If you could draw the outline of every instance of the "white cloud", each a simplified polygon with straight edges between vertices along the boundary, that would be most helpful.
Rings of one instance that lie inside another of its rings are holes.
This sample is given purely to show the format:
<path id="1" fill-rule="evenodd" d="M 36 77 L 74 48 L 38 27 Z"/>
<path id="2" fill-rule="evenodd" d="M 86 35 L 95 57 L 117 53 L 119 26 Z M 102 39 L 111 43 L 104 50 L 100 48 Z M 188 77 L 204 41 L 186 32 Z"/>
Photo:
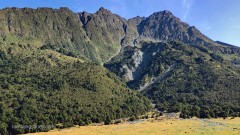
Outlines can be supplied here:
<path id="1" fill-rule="evenodd" d="M 197 27 L 204 33 L 208 33 L 208 31 L 212 30 L 214 28 L 212 24 L 210 24 L 212 23 L 206 20 L 201 20 L 203 21 L 198 22 Z"/>
<path id="2" fill-rule="evenodd" d="M 194 2 L 194 0 L 182 0 L 182 7 L 184 12 L 183 13 L 183 21 L 185 21 L 186 20 L 188 16 L 192 6 Z"/>

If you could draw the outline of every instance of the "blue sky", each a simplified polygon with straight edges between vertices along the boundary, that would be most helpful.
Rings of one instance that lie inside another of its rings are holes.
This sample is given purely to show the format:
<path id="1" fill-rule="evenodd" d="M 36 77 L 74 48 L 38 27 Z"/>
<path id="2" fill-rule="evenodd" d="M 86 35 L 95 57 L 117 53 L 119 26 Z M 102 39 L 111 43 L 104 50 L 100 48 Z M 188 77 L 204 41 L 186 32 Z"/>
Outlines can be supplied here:
<path id="1" fill-rule="evenodd" d="M 172 13 L 183 21 L 195 26 L 203 33 L 207 36 L 214 40 L 219 40 L 228 43 L 240 46 L 240 0 L 1 0 L 0 8 L 11 7 L 29 7 L 33 8 L 42 7 L 53 7 L 51 8 L 67 7 L 76 12 L 86 11 L 92 13 L 96 12 L 100 7 L 103 7 L 110 10 L 114 13 L 119 14 L 119 15 L 128 19 L 129 18 L 137 16 L 143 16 L 147 17 L 154 12 L 165 10 L 171 11 Z"/>

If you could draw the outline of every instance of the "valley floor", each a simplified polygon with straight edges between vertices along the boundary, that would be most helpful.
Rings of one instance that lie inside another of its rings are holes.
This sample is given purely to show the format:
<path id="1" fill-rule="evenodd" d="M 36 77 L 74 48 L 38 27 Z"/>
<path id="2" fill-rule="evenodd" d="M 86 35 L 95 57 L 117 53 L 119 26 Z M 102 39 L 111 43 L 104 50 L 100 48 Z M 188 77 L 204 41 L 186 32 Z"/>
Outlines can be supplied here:
<path id="1" fill-rule="evenodd" d="M 240 118 L 236 118 L 232 119 L 231 118 L 223 119 L 199 119 L 197 118 L 187 119 L 169 118 L 171 119 L 150 120 L 152 119 L 145 120 L 141 120 L 134 122 L 129 122 L 118 124 L 109 125 L 93 126 L 86 126 L 74 127 L 66 129 L 60 129 L 62 130 L 56 129 L 48 132 L 44 132 L 31 134 L 28 135 L 189 135 L 187 134 L 196 135 L 240 135 Z"/>

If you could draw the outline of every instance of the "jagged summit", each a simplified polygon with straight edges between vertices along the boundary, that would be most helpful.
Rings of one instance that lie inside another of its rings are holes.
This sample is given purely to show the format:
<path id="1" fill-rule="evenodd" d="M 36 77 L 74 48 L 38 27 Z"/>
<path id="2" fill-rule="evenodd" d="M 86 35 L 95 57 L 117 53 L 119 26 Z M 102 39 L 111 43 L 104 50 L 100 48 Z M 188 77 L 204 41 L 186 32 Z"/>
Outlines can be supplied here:
<path id="1" fill-rule="evenodd" d="M 108 10 L 103 7 L 101 7 L 100 6 L 99 11 L 103 11 Z"/>
<path id="2" fill-rule="evenodd" d="M 151 15 L 145 19 L 141 21 L 138 26 L 139 35 L 146 37 L 148 37 L 163 41 L 170 41 L 177 40 L 187 44 L 194 44 L 198 45 L 211 46 L 215 44 L 211 39 L 207 37 L 198 30 L 193 26 L 189 26 L 187 23 L 183 22 L 169 11 L 165 10 L 165 11 L 156 12 Z"/>
<path id="3" fill-rule="evenodd" d="M 110 10 L 103 8 L 105 7 L 100 7 L 98 11 L 97 10 L 96 14 L 101 14 L 99 13 L 106 14 L 113 14 Z"/>
<path id="4" fill-rule="evenodd" d="M 164 11 L 154 12 L 153 15 L 173 15 L 173 13 L 171 11 L 167 10 L 162 10 Z"/>

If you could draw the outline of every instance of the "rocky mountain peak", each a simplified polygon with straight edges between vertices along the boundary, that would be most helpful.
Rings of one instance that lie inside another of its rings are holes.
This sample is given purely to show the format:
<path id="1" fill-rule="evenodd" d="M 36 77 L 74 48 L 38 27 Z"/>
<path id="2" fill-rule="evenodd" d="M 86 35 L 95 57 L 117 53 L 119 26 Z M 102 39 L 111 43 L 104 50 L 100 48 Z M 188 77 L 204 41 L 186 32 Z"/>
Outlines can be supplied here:
<path id="1" fill-rule="evenodd" d="M 175 16 L 169 11 L 167 10 L 163 10 L 165 11 L 156 12 L 151 15 L 148 17 L 146 17 L 150 19 L 148 20 L 159 22 L 159 23 L 165 21 L 167 22 L 165 23 L 169 23 L 169 21 L 174 22 L 179 22 L 183 23 L 185 22 L 181 22 L 181 20 Z"/>
<path id="2" fill-rule="evenodd" d="M 183 22 L 178 18 L 173 15 L 170 11 L 165 10 L 165 11 L 156 12 L 151 15 L 145 19 L 138 25 L 138 29 L 139 35 L 140 35 L 144 37 L 151 38 L 158 40 L 165 41 L 170 41 L 177 40 L 187 44 L 192 44 L 208 46 L 215 44 L 213 41 L 201 33 L 197 28 L 193 26 L 189 26 L 187 23 Z"/>
<path id="3" fill-rule="evenodd" d="M 102 7 L 100 8 L 99 9 L 96 13 L 97 14 L 114 14 L 109 10 L 106 9 Z"/>
<path id="4" fill-rule="evenodd" d="M 174 15 L 168 10 L 163 10 L 165 11 L 156 12 L 152 15 Z"/>

